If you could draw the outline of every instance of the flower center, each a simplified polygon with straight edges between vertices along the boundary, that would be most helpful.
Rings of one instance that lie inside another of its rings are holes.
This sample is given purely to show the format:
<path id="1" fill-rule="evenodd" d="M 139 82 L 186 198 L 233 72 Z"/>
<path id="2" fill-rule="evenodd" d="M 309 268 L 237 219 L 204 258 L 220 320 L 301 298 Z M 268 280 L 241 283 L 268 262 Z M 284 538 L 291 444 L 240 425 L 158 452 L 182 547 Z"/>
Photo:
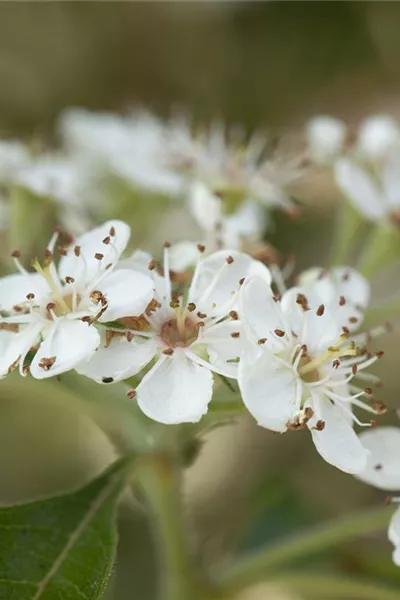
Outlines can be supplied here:
<path id="1" fill-rule="evenodd" d="M 177 318 L 166 321 L 161 327 L 160 336 L 163 342 L 169 347 L 186 347 L 192 344 L 198 337 L 199 327 L 190 317 L 182 319 Z"/>
<path id="2" fill-rule="evenodd" d="M 78 295 L 69 294 L 61 297 L 57 296 L 54 300 L 49 302 L 46 307 L 47 309 L 49 318 L 52 318 L 52 313 L 57 317 L 63 316 L 76 310 L 76 308 L 80 301 L 80 296 Z"/>
<path id="3" fill-rule="evenodd" d="M 318 369 L 314 366 L 313 362 L 314 362 L 308 354 L 303 354 L 298 364 L 298 372 L 302 380 L 306 383 L 312 383 L 320 380 L 321 378 Z M 311 366 L 307 369 L 307 365 Z"/>

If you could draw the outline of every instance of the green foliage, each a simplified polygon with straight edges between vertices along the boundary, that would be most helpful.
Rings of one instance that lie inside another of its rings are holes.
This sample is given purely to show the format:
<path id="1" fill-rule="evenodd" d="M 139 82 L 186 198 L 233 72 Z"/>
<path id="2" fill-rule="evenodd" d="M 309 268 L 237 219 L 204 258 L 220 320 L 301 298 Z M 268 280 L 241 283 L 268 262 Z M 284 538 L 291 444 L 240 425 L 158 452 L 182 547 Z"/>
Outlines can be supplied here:
<path id="1" fill-rule="evenodd" d="M 103 592 L 113 564 L 116 542 L 115 508 L 130 464 L 129 459 L 122 459 L 113 464 L 107 471 L 84 487 L 70 494 L 0 509 L 0 600 L 94 600 L 99 598 Z"/>

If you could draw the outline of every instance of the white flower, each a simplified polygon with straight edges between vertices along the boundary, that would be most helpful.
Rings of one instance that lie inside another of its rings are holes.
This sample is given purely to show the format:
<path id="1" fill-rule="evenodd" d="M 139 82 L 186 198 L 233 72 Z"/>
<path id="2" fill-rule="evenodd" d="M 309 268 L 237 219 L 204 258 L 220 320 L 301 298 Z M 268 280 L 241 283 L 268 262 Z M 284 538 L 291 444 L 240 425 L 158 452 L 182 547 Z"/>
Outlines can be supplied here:
<path id="1" fill-rule="evenodd" d="M 137 401 L 144 413 L 151 418 L 164 423 L 196 422 L 205 413 L 212 396 L 213 380 L 212 371 L 227 377 L 237 377 L 237 362 L 243 347 L 242 327 L 234 307 L 238 292 L 243 278 L 252 273 L 259 273 L 269 282 L 271 277 L 267 268 L 247 255 L 232 251 L 220 251 L 198 261 L 187 295 L 176 297 L 171 291 L 169 256 L 169 248 L 165 248 L 163 277 L 157 273 L 154 261 L 149 262 L 157 292 L 155 299 L 139 319 L 127 317 L 121 320 L 127 329 L 114 329 L 114 334 L 106 340 L 106 347 L 101 346 L 89 362 L 79 367 L 78 371 L 100 382 L 109 383 L 126 379 L 140 372 L 145 365 L 155 361 L 136 389 Z M 127 262 L 146 269 L 150 258 L 144 253 L 138 253 Z"/>
<path id="2" fill-rule="evenodd" d="M 359 156 L 370 161 L 375 161 L 383 158 L 397 147 L 399 150 L 400 138 L 400 128 L 394 119 L 388 115 L 376 115 L 365 120 L 360 128 L 358 135 L 356 150 Z"/>
<path id="3" fill-rule="evenodd" d="M 347 128 L 343 121 L 329 116 L 319 116 L 312 119 L 308 122 L 306 134 L 308 145 L 308 150 L 310 157 L 315 163 L 323 165 L 328 163 L 339 155 L 343 148 L 347 132 Z"/>
<path id="4" fill-rule="evenodd" d="M 69 109 L 62 114 L 60 120 L 60 132 L 68 148 L 74 152 L 80 152 L 86 157 L 97 163 L 100 168 L 104 166 L 110 171 L 134 185 L 158 192 L 174 195 L 180 194 L 182 177 L 167 165 L 164 159 L 165 137 L 165 127 L 161 121 L 148 113 L 142 112 L 127 116 L 116 115 L 109 113 L 96 113 L 81 109 Z"/>
<path id="5" fill-rule="evenodd" d="M 336 161 L 334 165 L 334 175 L 337 186 L 361 214 L 371 221 L 391 221 L 398 223 L 400 216 L 400 197 L 398 192 L 400 180 L 400 127 L 390 116 L 379 115 L 368 119 L 360 127 L 357 141 L 354 147 Z"/>
<path id="6" fill-rule="evenodd" d="M 71 248 L 64 252 L 56 269 L 53 255 L 58 233 L 54 235 L 48 247 L 43 264 L 33 263 L 37 273 L 28 273 L 16 260 L 20 273 L 0 278 L 0 310 L 8 315 L 2 319 L 2 326 L 18 326 L 19 331 L 13 335 L 0 358 L 0 376 L 4 376 L 19 364 L 21 375 L 25 370 L 25 360 L 29 351 L 34 348 L 36 352 L 30 365 L 30 372 L 36 378 L 44 378 L 56 375 L 73 368 L 92 355 L 100 343 L 101 337 L 96 325 L 116 319 L 126 314 L 141 314 L 153 297 L 153 283 L 150 277 L 131 270 L 113 270 L 128 241 L 130 232 L 129 226 L 120 221 L 111 221 L 79 237 Z"/>
<path id="7" fill-rule="evenodd" d="M 387 426 L 385 427 L 378 427 L 368 432 L 364 432 L 360 435 L 360 439 L 363 445 L 370 453 L 366 467 L 362 472 L 357 474 L 357 478 L 364 482 L 380 489 L 389 491 L 400 490 L 400 428 Z M 388 532 L 389 539 L 395 547 L 393 554 L 393 560 L 397 566 L 400 566 L 400 508 L 398 508 L 391 519 Z M 400 502 L 400 498 L 393 498 L 394 501 Z"/>
<path id="8" fill-rule="evenodd" d="M 372 221 L 382 221 L 398 223 L 400 216 L 400 197 L 399 193 L 400 175 L 400 154 L 394 154 L 383 164 L 375 174 L 366 168 L 358 164 L 350 158 L 341 158 L 336 162 L 334 170 L 336 183 L 341 191 L 364 217 Z"/>
<path id="9" fill-rule="evenodd" d="M 284 294 L 281 301 L 275 300 L 268 285 L 258 277 L 251 277 L 244 284 L 240 293 L 239 314 L 252 346 L 247 348 L 240 360 L 238 380 L 244 402 L 259 424 L 272 430 L 282 432 L 308 426 L 317 450 L 326 461 L 346 472 L 355 473 L 362 471 L 366 465 L 367 452 L 362 446 L 353 428 L 353 421 L 361 424 L 352 411 L 352 406 L 361 407 L 376 415 L 381 410 L 359 399 L 373 391 L 368 388 L 364 390 L 354 385 L 353 378 L 357 377 L 361 380 L 375 381 L 374 377 L 363 371 L 381 355 L 369 356 L 344 334 L 337 318 L 322 304 L 316 308 L 310 306 L 304 295 L 294 296 L 291 292 Z"/>

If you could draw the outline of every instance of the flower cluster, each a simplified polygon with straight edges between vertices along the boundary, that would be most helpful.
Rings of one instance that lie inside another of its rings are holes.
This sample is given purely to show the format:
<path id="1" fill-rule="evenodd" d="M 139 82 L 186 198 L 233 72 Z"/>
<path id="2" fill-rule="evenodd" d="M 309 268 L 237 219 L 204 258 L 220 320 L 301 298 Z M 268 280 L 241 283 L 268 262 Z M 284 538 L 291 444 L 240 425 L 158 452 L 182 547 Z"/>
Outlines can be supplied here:
<path id="1" fill-rule="evenodd" d="M 60 147 L 56 153 L 40 154 L 16 141 L 0 143 L 0 183 L 11 198 L 14 191 L 57 201 L 62 225 L 77 237 L 73 238 L 58 227 L 41 257 L 34 260 L 29 271 L 22 264 L 20 251 L 11 253 L 18 272 L 0 277 L 0 378 L 14 371 L 38 379 L 61 377 L 70 369 L 100 384 L 125 384 L 128 398 L 150 419 L 165 424 L 197 423 L 215 407 L 218 382 L 223 380 L 260 426 L 277 433 L 307 430 L 319 454 L 328 464 L 384 489 L 400 488 L 400 463 L 393 458 L 400 448 L 399 430 L 383 427 L 359 434 L 358 429 L 377 425 L 376 418 L 386 410 L 374 393 L 381 380 L 369 370 L 384 352 L 371 351 L 370 342 L 388 328 L 380 325 L 364 334 L 361 327 L 370 305 L 370 284 L 364 275 L 372 270 L 367 259 L 358 263 L 360 271 L 348 266 L 315 267 L 297 274 L 254 250 L 257 241 L 266 249 L 264 236 L 270 210 L 277 208 L 292 214 L 297 208 L 291 196 L 291 184 L 303 176 L 306 163 L 316 170 L 331 168 L 337 186 L 367 220 L 396 231 L 395 256 L 400 242 L 399 218 L 400 127 L 389 117 L 368 118 L 355 137 L 344 123 L 330 117 L 316 117 L 307 127 L 307 149 L 291 161 L 276 156 L 273 141 L 261 135 L 246 136 L 240 129 L 226 129 L 219 122 L 201 130 L 182 118 L 164 122 L 145 112 L 122 116 L 71 109 L 59 118 Z M 182 240 L 174 244 L 164 243 L 161 257 L 154 257 L 140 249 L 124 256 L 130 237 L 130 226 L 117 218 L 83 233 L 88 220 L 99 223 L 101 211 L 96 207 L 97 218 L 88 219 L 96 193 L 108 178 L 146 193 L 184 199 L 201 231 L 200 241 Z M 400 565 L 400 514 L 398 510 L 390 525 L 389 536 L 396 548 L 393 559 Z"/>

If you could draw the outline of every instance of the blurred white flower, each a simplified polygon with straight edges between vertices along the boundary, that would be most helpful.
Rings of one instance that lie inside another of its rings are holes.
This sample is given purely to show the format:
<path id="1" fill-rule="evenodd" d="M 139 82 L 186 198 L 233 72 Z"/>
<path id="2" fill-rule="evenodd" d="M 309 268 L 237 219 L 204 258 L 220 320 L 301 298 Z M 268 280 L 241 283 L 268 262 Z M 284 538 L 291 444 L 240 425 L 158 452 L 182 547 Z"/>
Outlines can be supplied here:
<path id="1" fill-rule="evenodd" d="M 354 206 L 366 219 L 377 222 L 385 222 L 398 224 L 400 219 L 400 153 L 396 153 L 391 156 L 380 166 L 374 172 L 366 167 L 359 164 L 354 160 L 349 158 L 342 158 L 337 161 L 334 168 L 334 172 L 336 183 L 342 192 Z"/>
<path id="2" fill-rule="evenodd" d="M 357 474 L 357 478 L 368 484 L 383 490 L 389 491 L 400 490 L 400 428 L 389 426 L 382 426 L 361 434 L 360 439 L 363 445 L 369 452 L 368 461 L 366 467 L 362 472 Z M 400 508 L 398 508 L 392 517 L 388 531 L 388 536 L 395 548 L 393 554 L 393 560 L 396 565 L 400 567 Z M 393 498 L 394 501 L 400 502 L 400 498 Z"/>
<path id="3" fill-rule="evenodd" d="M 36 261 L 33 265 L 37 273 L 29 273 L 21 266 L 16 255 L 15 260 L 20 272 L 0 278 L 0 311 L 8 316 L 1 318 L 2 327 L 16 326 L 18 332 L 12 335 L 0 358 L 0 376 L 5 376 L 16 367 L 24 374 L 25 360 L 31 349 L 36 351 L 29 368 L 33 377 L 40 379 L 57 375 L 73 368 L 91 356 L 102 340 L 95 324 L 115 319 L 127 314 L 141 314 L 153 297 L 153 283 L 150 277 L 133 270 L 113 270 L 129 239 L 130 231 L 129 226 L 120 221 L 110 221 L 78 238 L 73 246 L 63 252 L 57 268 L 54 263 L 54 252 L 59 233 L 54 234 L 47 249 L 43 264 Z"/>
<path id="4" fill-rule="evenodd" d="M 307 123 L 306 134 L 309 156 L 314 163 L 323 165 L 328 164 L 340 154 L 343 149 L 347 131 L 345 123 L 338 119 L 328 116 L 319 116 L 312 119 Z"/>
<path id="5" fill-rule="evenodd" d="M 243 278 L 252 273 L 261 273 L 266 280 L 271 281 L 268 269 L 247 255 L 232 251 L 220 251 L 198 261 L 186 298 L 171 293 L 169 250 L 166 246 L 163 267 L 164 277 L 157 273 L 156 264 L 143 252 L 128 259 L 130 265 L 142 265 L 142 269 L 152 272 L 157 293 L 154 300 L 143 313 L 140 319 L 130 317 L 128 312 L 121 322 L 128 328 L 124 331 L 118 328 L 106 342 L 106 346 L 100 346 L 89 362 L 79 366 L 79 372 L 99 382 L 108 383 L 126 379 L 140 372 L 143 367 L 155 358 L 155 362 L 136 389 L 135 394 L 139 405 L 145 414 L 151 418 L 164 423 L 194 422 L 199 420 L 206 411 L 212 396 L 213 382 L 213 372 L 235 378 L 237 374 L 237 362 L 243 348 L 242 326 L 233 307 Z"/>
<path id="6" fill-rule="evenodd" d="M 365 120 L 359 129 L 356 147 L 356 152 L 360 157 L 370 161 L 375 161 L 383 158 L 388 155 L 391 151 L 395 150 L 399 151 L 400 139 L 400 129 L 398 124 L 393 118 L 388 115 L 376 115 Z"/>
<path id="7" fill-rule="evenodd" d="M 82 109 L 72 108 L 62 113 L 59 123 L 60 132 L 66 146 L 71 152 L 83 154 L 86 159 L 97 165 L 99 169 L 104 168 L 134 185 L 153 191 L 175 196 L 180 193 L 182 180 L 181 176 L 168 166 L 164 159 L 165 139 L 165 126 L 160 120 L 148 113 L 142 112 L 128 116 L 124 116 L 108 113 L 97 113 Z"/>
<path id="8" fill-rule="evenodd" d="M 365 468 L 367 454 L 353 429 L 353 422 L 363 425 L 352 411 L 354 405 L 376 414 L 382 409 L 359 399 L 371 393 L 370 388 L 362 389 L 354 385 L 353 378 L 370 381 L 374 377 L 363 372 L 382 355 L 370 356 L 357 346 L 342 329 L 340 318 L 321 303 L 316 307 L 301 292 L 294 294 L 289 291 L 284 294 L 281 301 L 276 300 L 266 282 L 257 277 L 250 277 L 244 284 L 240 292 L 238 313 L 251 344 L 240 359 L 238 380 L 244 402 L 259 424 L 272 430 L 282 432 L 307 426 L 310 431 L 317 450 L 327 462 L 346 472 L 357 473 Z M 354 290 L 354 298 L 364 295 L 363 290 Z M 328 296 L 334 298 L 333 289 L 328 289 Z M 326 291 L 313 293 L 315 299 Z"/>

